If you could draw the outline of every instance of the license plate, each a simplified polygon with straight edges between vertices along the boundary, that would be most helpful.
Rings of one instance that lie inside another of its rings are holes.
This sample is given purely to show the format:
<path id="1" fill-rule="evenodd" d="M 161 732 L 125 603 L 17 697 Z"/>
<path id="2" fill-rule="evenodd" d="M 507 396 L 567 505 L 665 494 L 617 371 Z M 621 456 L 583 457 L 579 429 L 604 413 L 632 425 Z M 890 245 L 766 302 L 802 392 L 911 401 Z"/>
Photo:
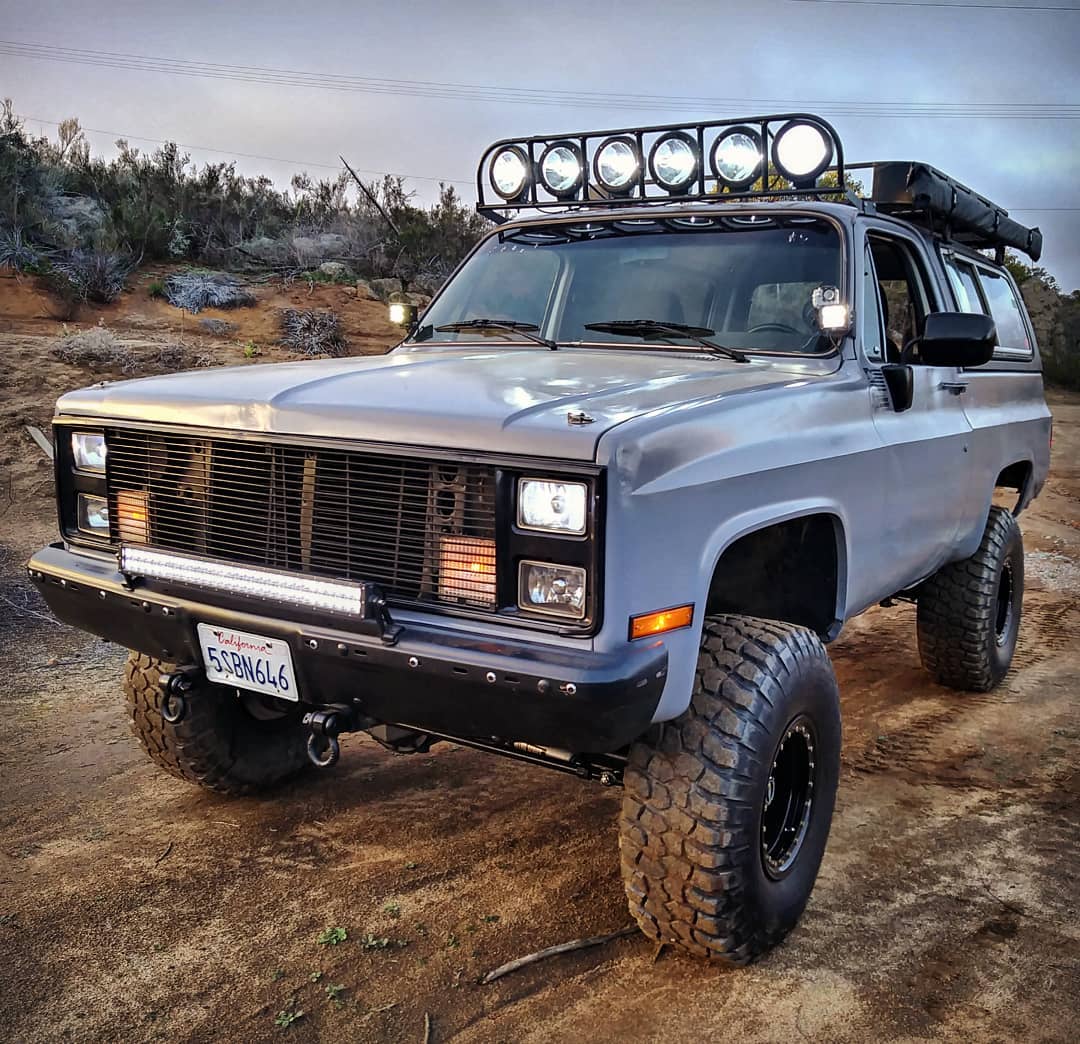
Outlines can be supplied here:
<path id="1" fill-rule="evenodd" d="M 198 623 L 197 629 L 207 679 L 212 682 L 267 694 L 291 701 L 299 700 L 289 645 L 283 640 L 203 623 Z"/>

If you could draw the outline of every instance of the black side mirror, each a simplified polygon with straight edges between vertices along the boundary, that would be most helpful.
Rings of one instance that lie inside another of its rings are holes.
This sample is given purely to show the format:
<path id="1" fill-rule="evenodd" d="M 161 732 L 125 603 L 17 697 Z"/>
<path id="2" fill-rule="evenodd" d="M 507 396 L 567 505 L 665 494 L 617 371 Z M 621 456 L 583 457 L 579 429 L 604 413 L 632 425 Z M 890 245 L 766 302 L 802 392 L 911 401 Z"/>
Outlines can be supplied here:
<path id="1" fill-rule="evenodd" d="M 913 403 L 914 374 L 910 365 L 890 363 L 881 367 L 889 392 L 894 412 L 900 413 L 910 409 Z"/>
<path id="2" fill-rule="evenodd" d="M 996 324 L 991 317 L 980 313 L 940 312 L 929 314 L 926 318 L 923 333 L 904 353 L 915 355 L 915 360 L 925 365 L 949 367 L 976 367 L 990 361 L 997 344 Z"/>

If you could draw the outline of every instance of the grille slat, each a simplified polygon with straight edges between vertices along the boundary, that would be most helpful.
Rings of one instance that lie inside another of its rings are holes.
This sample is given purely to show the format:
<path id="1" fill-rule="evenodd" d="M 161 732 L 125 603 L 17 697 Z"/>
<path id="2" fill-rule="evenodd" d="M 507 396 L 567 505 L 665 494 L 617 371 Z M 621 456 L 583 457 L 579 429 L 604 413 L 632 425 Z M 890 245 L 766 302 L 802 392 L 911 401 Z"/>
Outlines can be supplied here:
<path id="1" fill-rule="evenodd" d="M 116 495 L 122 491 L 145 492 L 149 498 L 150 546 L 335 578 L 375 581 L 396 602 L 439 602 L 495 609 L 495 596 L 453 596 L 439 597 L 440 550 L 444 536 L 495 539 L 494 470 L 490 465 L 436 461 L 374 453 L 115 429 L 108 430 L 107 478 L 114 540 L 120 539 Z"/>

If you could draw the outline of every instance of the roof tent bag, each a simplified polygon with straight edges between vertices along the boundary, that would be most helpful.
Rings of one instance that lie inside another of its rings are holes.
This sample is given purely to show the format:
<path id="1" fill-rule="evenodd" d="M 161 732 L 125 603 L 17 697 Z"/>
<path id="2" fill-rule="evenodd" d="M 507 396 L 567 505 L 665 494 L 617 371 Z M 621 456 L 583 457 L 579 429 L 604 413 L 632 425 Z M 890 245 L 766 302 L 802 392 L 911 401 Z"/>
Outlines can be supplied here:
<path id="1" fill-rule="evenodd" d="M 1034 261 L 1039 261 L 1042 249 L 1042 234 L 1038 228 L 1027 228 L 1009 217 L 1008 212 L 949 176 L 928 165 L 920 163 L 883 163 L 875 165 L 873 199 L 883 210 L 892 211 L 896 203 L 925 213 L 931 218 L 948 224 L 958 240 L 982 247 L 1010 247 L 1024 252 Z"/>

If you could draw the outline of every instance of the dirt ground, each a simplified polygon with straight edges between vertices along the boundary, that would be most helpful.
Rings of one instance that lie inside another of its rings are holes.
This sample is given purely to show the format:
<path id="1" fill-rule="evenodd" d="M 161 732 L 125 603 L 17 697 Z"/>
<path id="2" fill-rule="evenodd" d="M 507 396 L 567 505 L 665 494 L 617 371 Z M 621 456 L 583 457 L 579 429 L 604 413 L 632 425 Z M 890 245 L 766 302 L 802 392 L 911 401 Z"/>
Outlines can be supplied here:
<path id="1" fill-rule="evenodd" d="M 423 756 L 393 756 L 365 738 L 346 737 L 341 764 L 265 798 L 227 802 L 155 771 L 127 730 L 119 687 L 123 652 L 52 622 L 23 579 L 22 562 L 54 535 L 50 468 L 24 436 L 23 423 L 46 424 L 56 393 L 99 378 L 48 357 L 57 324 L 0 292 L 0 769 L 0 1037 L 16 1041 L 423 1041 L 429 1015 L 432 1041 L 867 1041 L 1077 1041 L 1080 1031 L 1080 396 L 1051 395 L 1055 430 L 1053 474 L 1041 498 L 1023 518 L 1028 576 L 1021 641 L 1013 669 L 1000 690 L 985 696 L 955 694 L 931 683 L 918 664 L 912 606 L 873 610 L 851 624 L 831 648 L 843 695 L 845 749 L 838 807 L 819 881 L 801 925 L 777 952 L 750 969 L 727 971 L 654 949 L 639 934 L 538 964 L 485 986 L 480 975 L 507 960 L 570 939 L 616 931 L 629 921 L 616 864 L 616 792 L 446 744 Z M 174 336 L 175 317 L 130 303 L 102 316 L 117 333 L 163 341 Z M 342 298 L 369 352 L 393 339 L 375 307 Z M 209 347 L 231 359 L 246 333 Z M 346 929 L 338 945 L 319 944 L 327 928 Z M 273 291 L 244 321 L 258 327 Z"/>

